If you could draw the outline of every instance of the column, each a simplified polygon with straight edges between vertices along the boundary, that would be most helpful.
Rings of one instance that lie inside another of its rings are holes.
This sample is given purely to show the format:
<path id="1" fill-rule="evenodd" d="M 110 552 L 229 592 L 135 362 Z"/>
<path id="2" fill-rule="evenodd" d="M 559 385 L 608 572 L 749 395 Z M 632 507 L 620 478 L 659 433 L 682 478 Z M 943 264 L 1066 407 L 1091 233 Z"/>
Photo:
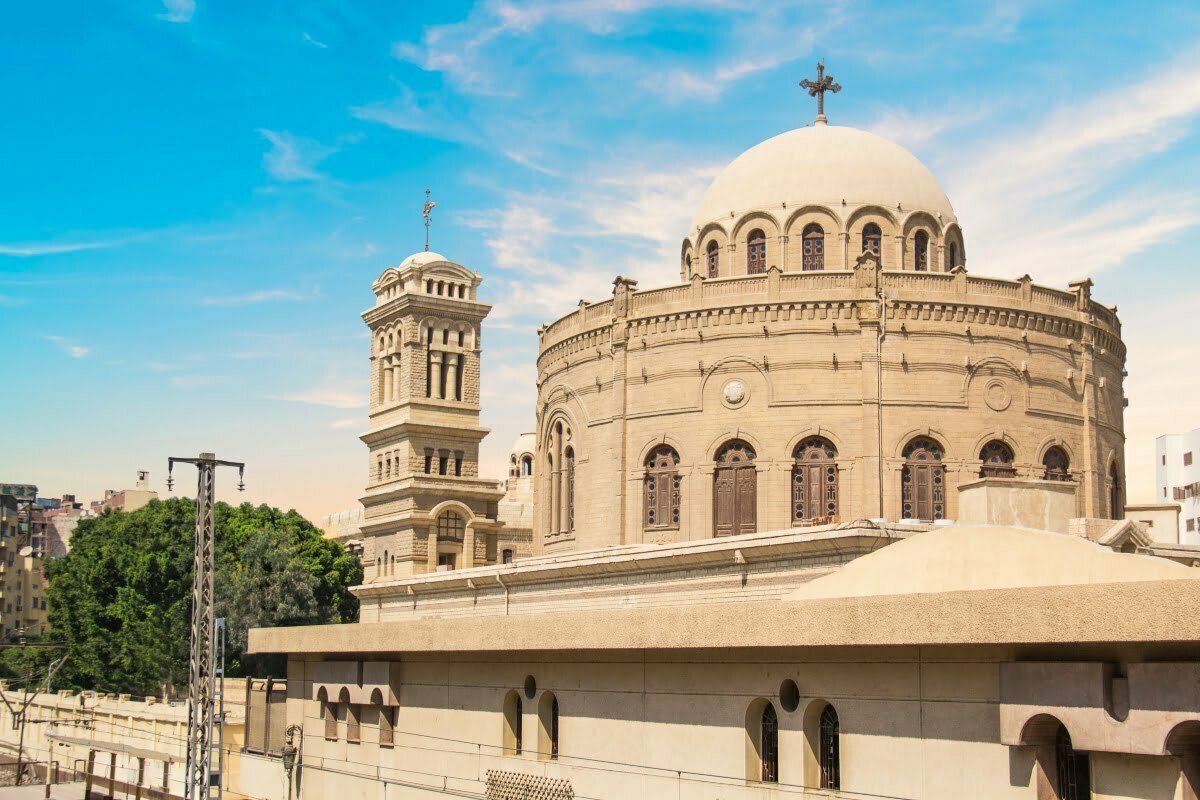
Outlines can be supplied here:
<path id="1" fill-rule="evenodd" d="M 431 353 L 431 361 L 430 380 L 432 384 L 430 391 L 430 397 L 434 399 L 443 399 L 443 382 L 444 376 L 442 360 L 444 355 L 438 351 Z"/>
<path id="2" fill-rule="evenodd" d="M 393 364 L 391 368 L 392 378 L 392 400 L 400 400 L 401 393 L 400 389 L 401 383 L 401 375 L 400 360 L 399 356 L 393 356 Z"/>
<path id="3" fill-rule="evenodd" d="M 387 402 L 393 400 L 393 379 L 392 370 L 385 366 L 382 371 L 382 401 Z"/>
<path id="4" fill-rule="evenodd" d="M 548 477 L 550 482 L 550 495 L 549 534 L 557 533 L 560 529 L 559 524 L 559 510 L 560 506 L 559 495 L 560 488 L 559 477 L 562 467 L 559 428 L 556 424 L 552 430 L 549 446 L 552 460 L 551 464 L 552 468 Z"/>
<path id="5" fill-rule="evenodd" d="M 896 243 L 896 258 L 895 263 L 892 269 L 900 270 L 904 270 L 904 239 L 903 235 L 898 235 L 895 237 Z"/>
<path id="6" fill-rule="evenodd" d="M 469 568 L 475 566 L 475 539 L 476 535 L 471 521 L 467 521 L 465 527 L 463 545 L 462 563 L 458 566 L 461 568 Z"/>
<path id="7" fill-rule="evenodd" d="M 458 401 L 461 400 L 458 391 L 457 373 L 460 355 L 456 353 L 450 353 L 446 355 L 446 399 Z"/>

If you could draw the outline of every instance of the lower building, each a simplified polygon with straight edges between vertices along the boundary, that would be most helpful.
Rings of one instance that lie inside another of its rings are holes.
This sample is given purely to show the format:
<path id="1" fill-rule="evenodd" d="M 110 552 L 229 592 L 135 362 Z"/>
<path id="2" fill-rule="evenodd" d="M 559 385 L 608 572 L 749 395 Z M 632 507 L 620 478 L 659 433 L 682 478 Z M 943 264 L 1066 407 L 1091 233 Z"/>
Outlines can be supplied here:
<path id="1" fill-rule="evenodd" d="M 1136 522 L 1108 523 L 1105 545 L 1083 535 L 1008 526 L 860 522 L 663 545 L 639 545 L 415 576 L 383 591 L 361 586 L 362 623 L 333 627 L 252 630 L 251 651 L 289 654 L 287 723 L 303 726 L 303 792 L 312 797 L 375 798 L 388 786 L 403 787 L 403 797 L 774 798 L 816 796 L 899 798 L 1191 798 L 1200 784 L 1200 623 L 1192 611 L 1200 601 L 1200 572 L 1155 556 L 1126 551 L 1147 538 Z"/>

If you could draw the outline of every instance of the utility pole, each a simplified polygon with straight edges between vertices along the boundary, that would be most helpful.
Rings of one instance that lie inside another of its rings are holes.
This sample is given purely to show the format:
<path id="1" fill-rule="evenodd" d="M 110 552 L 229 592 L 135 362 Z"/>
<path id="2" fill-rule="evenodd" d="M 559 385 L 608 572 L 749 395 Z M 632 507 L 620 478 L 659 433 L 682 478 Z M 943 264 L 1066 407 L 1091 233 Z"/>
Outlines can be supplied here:
<path id="1" fill-rule="evenodd" d="M 214 657 L 215 643 L 214 600 L 214 527 L 215 473 L 218 466 L 238 467 L 239 473 L 238 491 L 244 491 L 244 463 L 219 460 L 211 453 L 202 453 L 196 458 L 169 457 L 167 486 L 169 490 L 173 488 L 172 470 L 176 462 L 196 465 L 198 470 L 198 486 L 196 500 L 196 524 L 189 669 L 188 726 L 184 800 L 208 800 L 211 796 L 213 769 L 213 725 L 216 714 Z M 217 797 L 220 792 L 219 751 L 217 757 Z"/>
<path id="2" fill-rule="evenodd" d="M 19 729 L 19 735 L 15 785 L 21 785 L 22 771 L 24 766 L 23 757 L 23 746 L 26 721 L 26 711 L 41 691 L 48 691 L 53 676 L 66 660 L 68 655 L 63 655 L 48 666 L 43 688 L 40 690 L 35 686 L 31 695 L 29 689 L 33 679 L 33 667 L 27 664 L 26 679 L 22 692 L 22 698 L 17 709 L 10 702 L 5 692 L 0 692 L 0 698 L 11 714 L 13 727 Z M 65 645 L 58 643 L 42 643 L 33 645 L 35 648 L 54 649 L 64 649 Z M 27 647 L 23 627 L 20 633 L 20 643 L 15 645 L 4 645 L 0 647 L 21 647 L 23 651 Z M 49 769 L 49 758 L 46 767 Z"/>

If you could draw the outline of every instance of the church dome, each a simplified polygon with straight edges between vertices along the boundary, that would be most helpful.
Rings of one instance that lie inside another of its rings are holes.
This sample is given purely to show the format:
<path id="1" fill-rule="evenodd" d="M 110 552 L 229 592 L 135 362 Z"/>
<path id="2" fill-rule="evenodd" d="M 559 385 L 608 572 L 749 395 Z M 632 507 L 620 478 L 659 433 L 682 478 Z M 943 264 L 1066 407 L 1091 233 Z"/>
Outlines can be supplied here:
<path id="1" fill-rule="evenodd" d="M 895 211 L 898 204 L 904 212 L 918 210 L 940 215 L 944 224 L 956 220 L 951 204 L 934 176 L 915 156 L 891 141 L 859 129 L 821 124 L 789 131 L 762 142 L 742 154 L 724 169 L 705 192 L 693 221 L 691 236 L 710 222 L 725 222 L 751 211 L 823 205 L 838 213 L 871 204 Z"/>
<path id="2" fill-rule="evenodd" d="M 403 269 L 412 266 L 422 266 L 433 263 L 450 261 L 445 257 L 438 253 L 430 251 L 418 251 L 408 257 L 403 261 L 398 269 Z"/>

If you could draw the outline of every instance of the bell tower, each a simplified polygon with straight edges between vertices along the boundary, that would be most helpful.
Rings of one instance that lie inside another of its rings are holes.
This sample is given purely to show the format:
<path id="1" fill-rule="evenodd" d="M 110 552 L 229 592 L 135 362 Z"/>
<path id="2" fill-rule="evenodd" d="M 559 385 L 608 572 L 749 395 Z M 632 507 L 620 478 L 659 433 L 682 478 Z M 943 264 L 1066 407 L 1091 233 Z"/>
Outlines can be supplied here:
<path id="1" fill-rule="evenodd" d="M 371 332 L 370 428 L 361 438 L 369 449 L 368 480 L 363 503 L 364 579 L 369 583 L 434 571 L 477 566 L 496 562 L 497 506 L 504 493 L 498 482 L 478 477 L 479 444 L 489 431 L 479 426 L 481 325 L 491 308 L 475 297 L 482 276 L 431 251 L 412 255 L 398 267 L 389 268 L 374 282 L 375 306 L 362 315 Z"/>

